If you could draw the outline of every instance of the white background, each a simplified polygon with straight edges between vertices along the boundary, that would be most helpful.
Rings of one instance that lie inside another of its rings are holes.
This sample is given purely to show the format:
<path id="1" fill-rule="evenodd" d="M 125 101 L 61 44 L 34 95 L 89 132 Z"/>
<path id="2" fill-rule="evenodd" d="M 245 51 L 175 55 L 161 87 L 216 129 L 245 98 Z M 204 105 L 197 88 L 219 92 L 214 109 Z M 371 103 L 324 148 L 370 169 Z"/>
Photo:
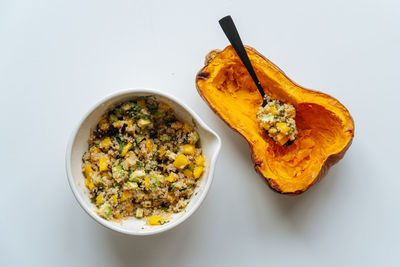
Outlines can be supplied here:
<path id="1" fill-rule="evenodd" d="M 400 5 L 398 1 L 245 1 L 121 1 L 32 1 L 0 1 L 0 117 L 1 167 L 0 266 L 399 266 L 400 211 L 399 138 Z M 66 144 L 71 131 L 84 112 L 100 98 L 118 89 L 127 87 L 161 89 L 173 94 L 193 108 L 222 137 L 223 145 L 216 169 L 214 182 L 204 203 L 194 215 L 175 229 L 155 236 L 143 237 L 126 236 L 104 228 L 87 216 L 74 199 L 67 182 L 64 165 Z M 218 24 L 218 19 L 228 14 L 232 15 L 245 43 L 254 47 L 279 66 L 296 82 L 308 88 L 320 90 L 337 98 L 350 110 L 356 125 L 354 141 L 343 160 L 333 167 L 322 181 L 300 196 L 290 197 L 279 195 L 271 191 L 253 169 L 247 143 L 219 119 L 198 96 L 194 83 L 195 74 L 202 67 L 204 57 L 210 49 L 226 47 L 228 42 Z"/>

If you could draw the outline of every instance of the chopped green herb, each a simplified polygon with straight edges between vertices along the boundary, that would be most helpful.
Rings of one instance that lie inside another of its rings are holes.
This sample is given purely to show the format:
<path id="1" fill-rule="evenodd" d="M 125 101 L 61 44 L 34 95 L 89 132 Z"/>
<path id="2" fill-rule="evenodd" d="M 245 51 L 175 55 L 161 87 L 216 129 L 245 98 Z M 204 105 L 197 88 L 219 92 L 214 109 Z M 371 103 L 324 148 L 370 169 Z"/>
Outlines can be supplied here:
<path id="1" fill-rule="evenodd" d="M 144 114 L 140 114 L 139 117 L 141 119 L 147 119 L 150 117 L 148 115 Z"/>
<path id="2" fill-rule="evenodd" d="M 136 115 L 140 112 L 141 108 L 142 107 L 136 104 L 134 102 L 131 107 L 131 110 L 129 111 L 129 115 L 132 117 Z"/>
<path id="3" fill-rule="evenodd" d="M 189 165 L 191 164 L 189 164 L 185 166 L 184 169 L 188 169 L 192 171 L 195 169 L 191 166 Z"/>
<path id="4" fill-rule="evenodd" d="M 157 118 L 160 118 L 166 115 L 162 112 L 156 111 L 158 112 L 155 112 L 154 116 Z"/>
<path id="5" fill-rule="evenodd" d="M 136 164 L 138 167 L 144 167 L 145 165 L 146 164 L 140 161 L 137 161 Z"/>
<path id="6" fill-rule="evenodd" d="M 120 151 L 122 151 L 124 146 L 125 146 L 125 144 L 123 139 L 124 138 L 117 134 L 115 135 L 114 136 L 114 137 L 119 144 L 120 148 Z"/>
<path id="7" fill-rule="evenodd" d="M 192 184 L 179 190 L 180 192 L 181 190 L 181 192 L 191 188 L 195 185 Z"/>
<path id="8" fill-rule="evenodd" d="M 177 189 L 173 183 L 170 185 L 171 191 L 176 191 Z"/>
<path id="9" fill-rule="evenodd" d="M 170 140 L 170 137 L 169 136 L 165 136 L 161 138 L 162 143 L 163 142 L 166 142 Z"/>
<path id="10" fill-rule="evenodd" d="M 194 129 L 195 127 L 196 129 L 197 125 L 193 118 L 192 117 L 192 122 Z"/>
<path id="11" fill-rule="evenodd" d="M 118 119 L 116 115 L 112 114 L 111 114 L 109 118 L 111 123 L 114 123 L 118 121 Z"/>
<path id="12" fill-rule="evenodd" d="M 160 152 L 158 151 L 156 152 L 155 152 L 152 158 L 153 160 L 159 156 L 160 154 Z"/>

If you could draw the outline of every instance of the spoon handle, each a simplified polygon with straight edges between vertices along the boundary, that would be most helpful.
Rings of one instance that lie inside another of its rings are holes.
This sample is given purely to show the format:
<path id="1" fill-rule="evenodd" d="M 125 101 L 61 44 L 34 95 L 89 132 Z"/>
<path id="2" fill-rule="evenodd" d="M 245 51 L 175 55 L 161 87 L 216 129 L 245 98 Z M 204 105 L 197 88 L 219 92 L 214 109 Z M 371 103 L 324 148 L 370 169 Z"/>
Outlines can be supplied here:
<path id="1" fill-rule="evenodd" d="M 262 97 L 264 98 L 265 93 L 256 75 L 242 42 L 238 32 L 232 19 L 230 15 L 228 15 L 219 20 L 219 23 L 225 34 L 239 57 L 254 81 Z"/>

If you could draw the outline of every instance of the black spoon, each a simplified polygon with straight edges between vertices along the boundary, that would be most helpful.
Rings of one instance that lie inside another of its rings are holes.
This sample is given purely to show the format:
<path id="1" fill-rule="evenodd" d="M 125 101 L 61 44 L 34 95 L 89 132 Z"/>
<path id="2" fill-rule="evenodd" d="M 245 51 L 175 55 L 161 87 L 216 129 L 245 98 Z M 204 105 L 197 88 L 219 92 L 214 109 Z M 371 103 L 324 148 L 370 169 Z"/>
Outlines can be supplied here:
<path id="1" fill-rule="evenodd" d="M 256 75 L 247 53 L 244 47 L 238 32 L 234 23 L 230 15 L 228 15 L 219 20 L 219 23 L 225 34 L 239 57 L 249 73 L 257 87 L 257 88 L 261 95 L 263 99 L 262 107 L 263 107 L 267 104 L 264 98 L 265 97 L 265 93 Z"/>
<path id="2" fill-rule="evenodd" d="M 249 73 L 257 87 L 257 88 L 263 99 L 262 107 L 266 106 L 267 103 L 265 99 L 265 93 L 256 75 L 247 53 L 242 42 L 233 20 L 230 15 L 228 15 L 219 20 L 219 23 L 224 32 L 231 44 L 234 49 Z M 288 146 L 292 144 L 295 140 L 288 140 L 283 146 Z M 268 131 L 266 131 L 266 132 L 268 136 Z"/>

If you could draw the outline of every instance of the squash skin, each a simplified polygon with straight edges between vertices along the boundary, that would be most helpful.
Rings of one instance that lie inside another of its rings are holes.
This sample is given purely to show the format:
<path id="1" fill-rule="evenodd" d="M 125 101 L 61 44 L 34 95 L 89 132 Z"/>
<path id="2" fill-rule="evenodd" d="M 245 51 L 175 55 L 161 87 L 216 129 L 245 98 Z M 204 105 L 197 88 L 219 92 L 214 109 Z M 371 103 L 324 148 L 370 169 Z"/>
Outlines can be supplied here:
<path id="1" fill-rule="evenodd" d="M 253 48 L 246 46 L 246 50 L 264 90 L 273 97 L 295 106 L 297 112 L 296 121 L 299 131 L 298 139 L 290 146 L 285 148 L 275 144 L 263 131 L 255 126 L 256 118 L 252 116 L 261 104 L 262 100 L 253 82 L 231 46 L 227 46 L 223 51 L 213 50 L 206 55 L 205 66 L 196 74 L 196 87 L 199 94 L 215 113 L 231 127 L 245 138 L 251 149 L 251 154 L 255 169 L 264 179 L 272 190 L 281 194 L 296 195 L 305 192 L 325 175 L 329 168 L 341 159 L 351 144 L 354 136 L 354 121 L 346 108 L 338 101 L 329 95 L 302 87 L 291 80 L 278 67 L 263 56 Z M 235 113 L 234 107 L 241 107 L 243 114 Z M 297 155 L 303 155 L 301 159 L 297 159 Z M 233 109 L 228 109 L 230 104 Z M 312 147 L 306 147 L 313 143 Z"/>

